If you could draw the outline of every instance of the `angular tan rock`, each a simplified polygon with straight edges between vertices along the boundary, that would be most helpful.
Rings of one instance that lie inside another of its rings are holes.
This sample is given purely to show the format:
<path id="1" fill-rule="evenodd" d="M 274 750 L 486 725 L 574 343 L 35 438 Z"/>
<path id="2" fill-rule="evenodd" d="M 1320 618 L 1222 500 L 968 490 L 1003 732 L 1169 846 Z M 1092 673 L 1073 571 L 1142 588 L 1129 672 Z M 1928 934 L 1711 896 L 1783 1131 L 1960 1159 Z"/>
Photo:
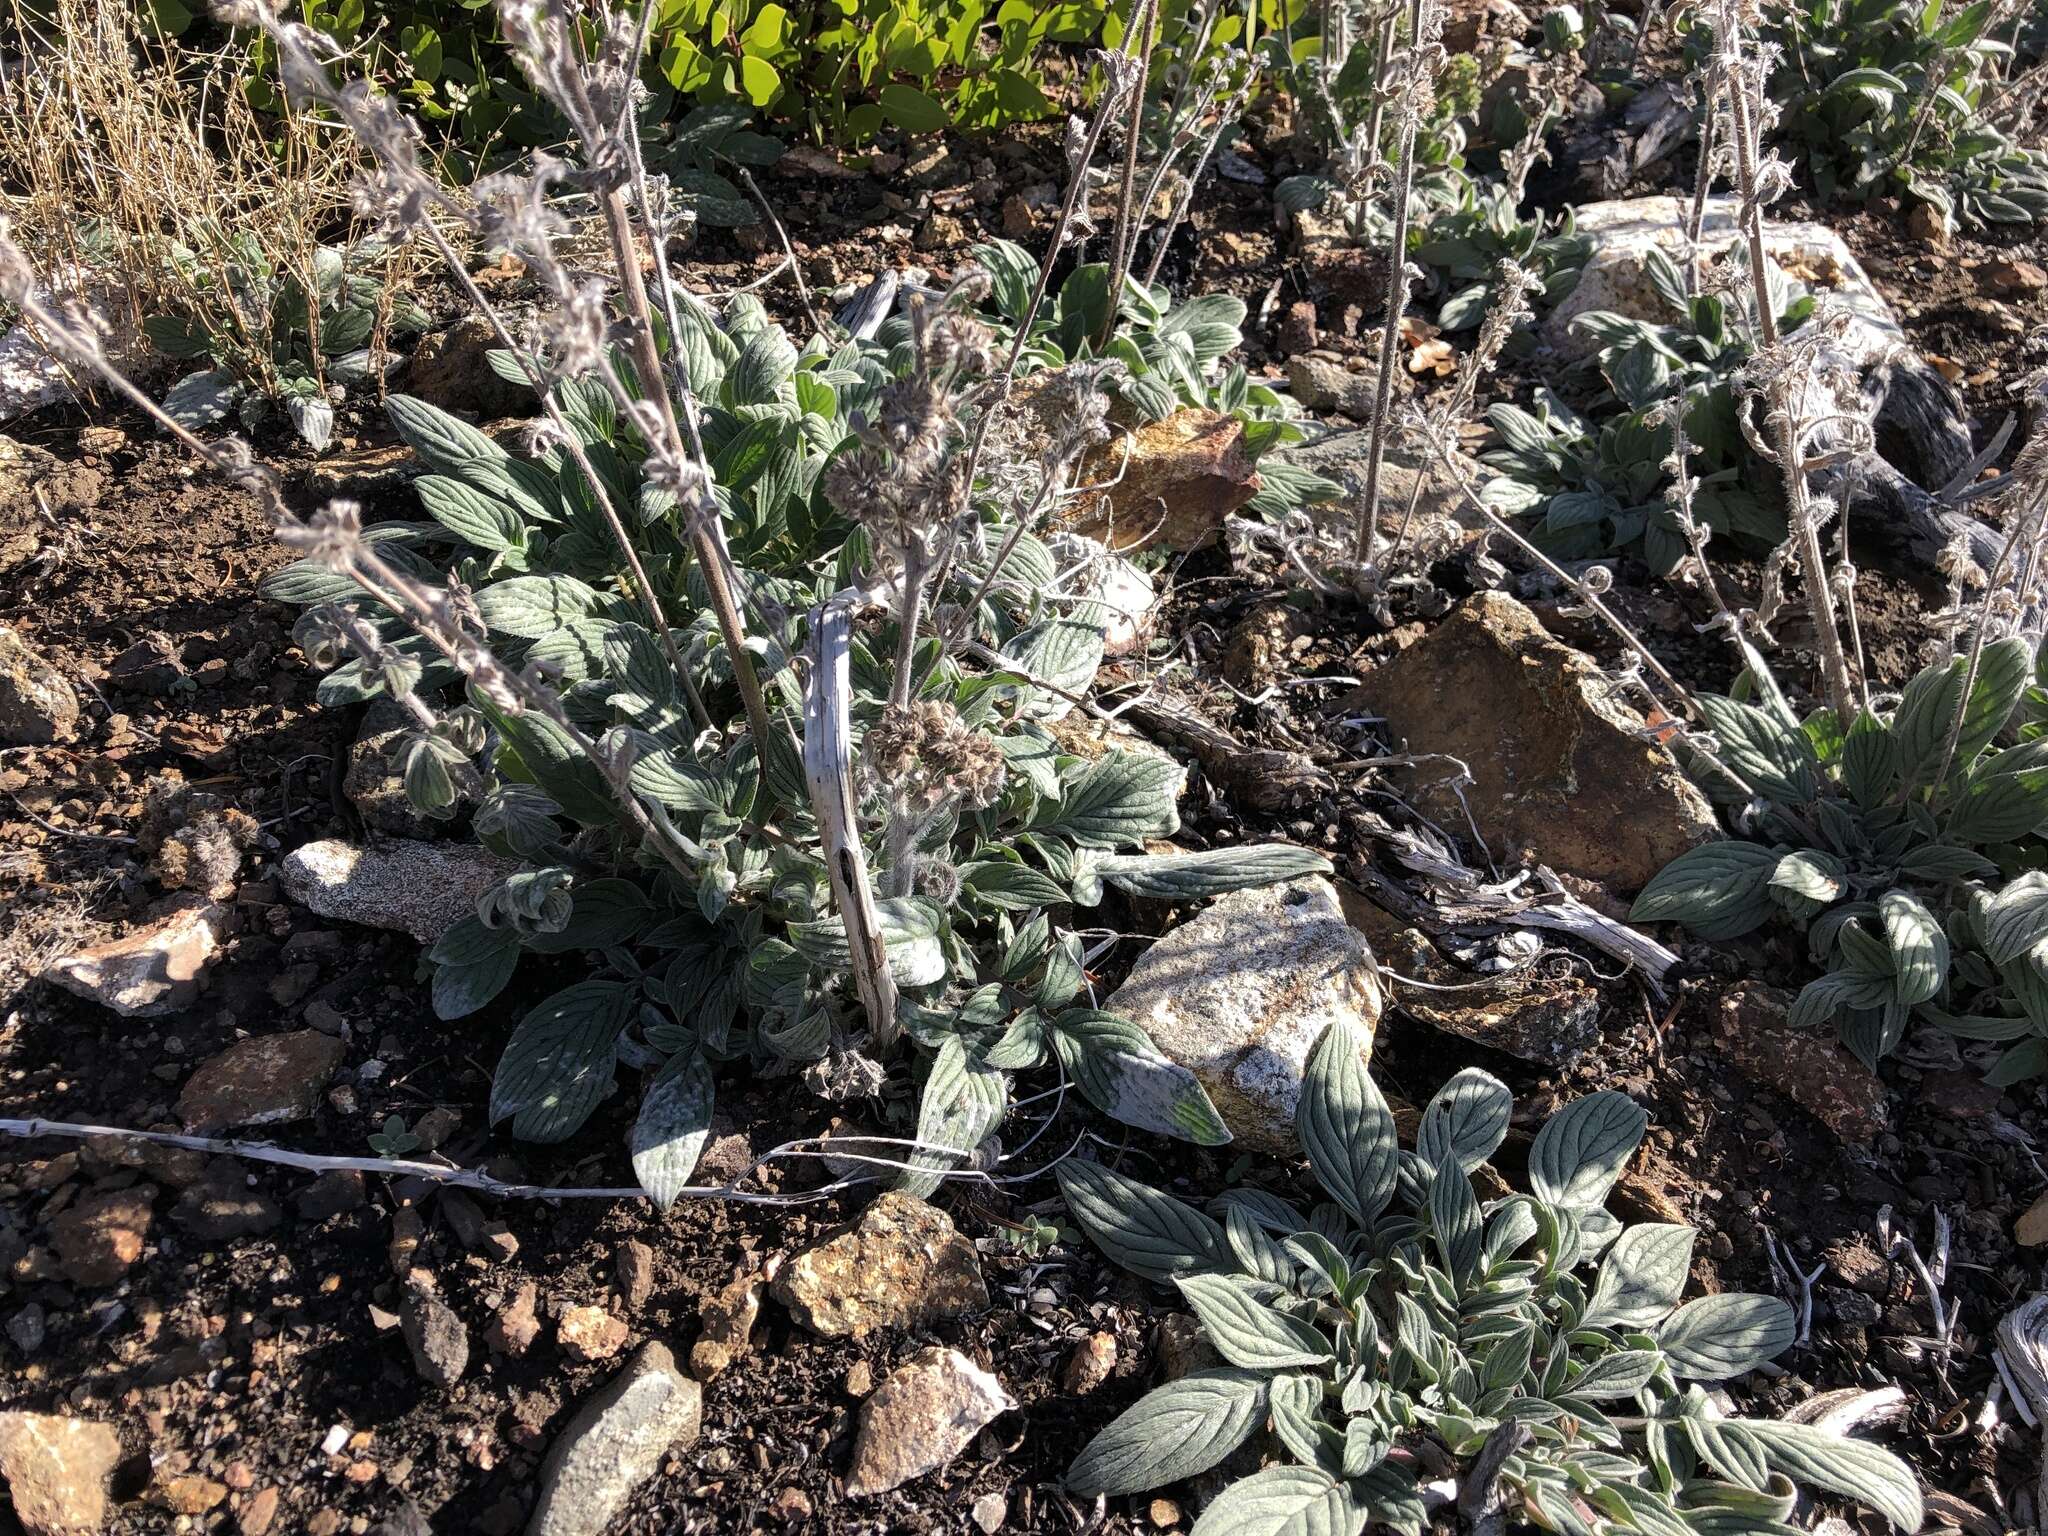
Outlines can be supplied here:
<path id="1" fill-rule="evenodd" d="M 922 1352 L 890 1375 L 865 1402 L 845 1491 L 853 1498 L 886 1492 L 952 1461 L 990 1421 L 1016 1405 L 999 1380 L 954 1348 L 932 1348 Z"/>
<path id="2" fill-rule="evenodd" d="M 752 1331 L 757 1321 L 769 1275 L 761 1272 L 742 1272 L 705 1303 L 701 1315 L 700 1336 L 690 1352 L 691 1371 L 698 1381 L 708 1382 L 752 1348 Z"/>
<path id="3" fill-rule="evenodd" d="M 2035 1247 L 2048 1245 L 2048 1193 L 2040 1197 L 2020 1216 L 2015 1224 L 2015 1240 L 2022 1247 Z"/>
<path id="4" fill-rule="evenodd" d="M 1754 1084 L 1788 1096 L 1846 1143 L 1866 1143 L 1888 1125 L 1885 1085 L 1832 1038 L 1793 1028 L 1786 1017 L 1793 997 L 1778 988 L 1746 983 L 1721 999 L 1717 1045 L 1721 1053 Z"/>
<path id="5" fill-rule="evenodd" d="M 178 1113 L 193 1134 L 206 1134 L 225 1129 L 287 1123 L 312 1116 L 319 1108 L 322 1093 L 345 1052 L 341 1040 L 311 1029 L 246 1037 L 200 1066 L 188 1080 L 178 1100 Z"/>
<path id="6" fill-rule="evenodd" d="M 1422 639 L 1367 676 L 1352 701 L 1385 719 L 1388 736 L 1415 752 L 1443 754 L 1464 761 L 1474 777 L 1463 798 L 1497 857 L 1527 854 L 1557 871 L 1628 893 L 1636 892 L 1678 854 L 1721 835 L 1709 800 L 1645 735 L 1644 722 L 1599 675 L 1592 659 L 1552 638 L 1526 606 L 1501 593 L 1483 593 L 1468 599 Z M 1419 796 L 1418 807 L 1456 834 L 1465 832 L 1465 807 L 1449 787 L 1436 787 Z"/>
<path id="7" fill-rule="evenodd" d="M 1080 484 L 1094 484 L 1121 477 L 1114 486 L 1081 501 L 1071 512 L 1070 528 L 1122 551 L 1162 548 L 1177 552 L 1197 549 L 1213 541 L 1227 517 L 1250 501 L 1262 485 L 1245 446 L 1244 426 L 1236 418 L 1203 408 L 1190 407 L 1118 437 L 1083 461 Z"/>
<path id="8" fill-rule="evenodd" d="M 879 1196 L 851 1229 L 797 1257 L 774 1282 L 773 1293 L 802 1326 L 822 1335 L 860 1338 L 882 1327 L 907 1327 L 984 1310 L 990 1301 L 973 1244 L 958 1233 L 947 1214 L 913 1196 L 893 1191 Z"/>
<path id="9" fill-rule="evenodd" d="M 1297 1150 L 1292 1121 L 1308 1056 L 1325 1029 L 1342 1018 L 1371 1040 L 1384 1001 L 1369 945 L 1347 922 L 1333 885 L 1317 877 L 1227 894 L 1152 945 L 1105 1007 L 1143 1027 L 1166 1056 L 1195 1073 L 1237 1141 L 1252 1150 L 1290 1157 Z"/>
<path id="10" fill-rule="evenodd" d="M 41 979 L 108 1007 L 123 1017 L 152 1017 L 172 1013 L 190 1005 L 199 995 L 201 978 L 216 957 L 229 919 L 228 908 L 193 895 L 176 897 L 154 918 L 124 935 L 59 958 L 42 972 Z"/>
<path id="11" fill-rule="evenodd" d="M 4 1479 L 17 1518 L 30 1536 L 84 1536 L 104 1529 L 108 1514 L 107 1481 L 122 1455 L 117 1433 L 108 1425 L 69 1417 L 26 1412 L 0 1413 L 0 1479 Z"/>
<path id="12" fill-rule="evenodd" d="M 519 866 L 476 846 L 393 840 L 366 847 L 330 839 L 304 844 L 285 858 L 279 872 L 287 894 L 323 917 L 406 933 L 429 945 L 474 909 L 479 896 Z"/>

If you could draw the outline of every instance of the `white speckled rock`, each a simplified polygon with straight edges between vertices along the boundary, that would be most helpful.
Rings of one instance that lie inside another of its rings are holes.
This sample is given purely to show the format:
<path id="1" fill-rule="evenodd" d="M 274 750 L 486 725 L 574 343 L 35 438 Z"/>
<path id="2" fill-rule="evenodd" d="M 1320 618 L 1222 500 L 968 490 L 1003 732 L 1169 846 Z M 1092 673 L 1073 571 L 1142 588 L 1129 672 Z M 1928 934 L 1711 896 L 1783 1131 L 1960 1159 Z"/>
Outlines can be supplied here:
<path id="1" fill-rule="evenodd" d="M 1561 302 L 1543 326 L 1543 340 L 1567 355 L 1584 358 L 1600 350 L 1596 339 L 1571 329 L 1573 319 L 1600 310 L 1664 323 L 1676 318 L 1648 280 L 1644 260 L 1650 248 L 1661 247 L 1676 260 L 1687 201 L 1667 194 L 1583 205 L 1575 211 L 1575 231 L 1593 237 L 1596 246 L 1574 291 Z M 1765 250 L 1780 268 L 1848 308 L 1857 318 L 1843 341 L 1858 362 L 1905 341 L 1896 318 L 1838 232 L 1816 222 L 1765 222 Z M 1737 199 L 1720 195 L 1709 199 L 1702 229 L 1703 253 L 1710 260 L 1738 239 Z"/>
<path id="2" fill-rule="evenodd" d="M 1196 1073 L 1237 1141 L 1252 1150 L 1290 1157 L 1298 1151 L 1292 1122 L 1307 1058 L 1326 1028 L 1339 1019 L 1351 1020 L 1370 1041 L 1384 1001 L 1370 947 L 1347 921 L 1332 883 L 1320 877 L 1232 893 L 1157 941 L 1106 1006 L 1144 1027 L 1165 1055 Z"/>
<path id="3" fill-rule="evenodd" d="M 199 994 L 201 978 L 217 956 L 230 916 L 225 907 L 188 894 L 173 898 L 153 919 L 120 937 L 68 954 L 52 962 L 42 973 L 42 979 L 99 1003 L 124 1017 L 151 1017 L 174 1013 L 191 1004 Z"/>
<path id="4" fill-rule="evenodd" d="M 282 862 L 281 877 L 286 893 L 322 917 L 407 933 L 429 945 L 474 909 L 479 896 L 518 867 L 477 846 L 396 840 L 363 847 L 335 839 L 301 845 Z"/>
<path id="5" fill-rule="evenodd" d="M 600 1390 L 585 1402 L 551 1448 L 539 1475 L 540 1488 L 526 1536 L 601 1536 L 637 1488 L 654 1474 L 671 1449 L 687 1449 L 701 1433 L 702 1388 L 679 1372 L 666 1345 L 648 1343 Z"/>
<path id="6" fill-rule="evenodd" d="M 865 1402 L 845 1491 L 854 1498 L 885 1492 L 952 1461 L 991 1420 L 1015 1406 L 1000 1380 L 954 1348 L 928 1348 L 891 1374 Z"/>

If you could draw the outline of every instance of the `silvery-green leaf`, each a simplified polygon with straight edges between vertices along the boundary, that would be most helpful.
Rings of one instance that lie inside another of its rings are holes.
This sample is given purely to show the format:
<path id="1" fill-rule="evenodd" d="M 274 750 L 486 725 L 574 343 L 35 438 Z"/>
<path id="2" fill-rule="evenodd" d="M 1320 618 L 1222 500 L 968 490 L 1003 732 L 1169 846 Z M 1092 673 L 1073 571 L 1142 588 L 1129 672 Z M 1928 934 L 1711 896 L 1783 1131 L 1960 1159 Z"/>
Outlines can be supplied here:
<path id="1" fill-rule="evenodd" d="M 1067 890 L 1044 873 L 1029 866 L 1008 860 L 992 859 L 959 865 L 962 891 L 987 906 L 1014 911 L 1023 911 L 1059 905 L 1067 900 Z"/>
<path id="2" fill-rule="evenodd" d="M 715 1086 L 710 1066 L 699 1051 L 692 1049 L 674 1054 L 649 1083 L 628 1140 L 633 1171 L 657 1209 L 667 1211 L 687 1185 L 710 1133 Z"/>
<path id="3" fill-rule="evenodd" d="M 1009 768 L 1022 775 L 1040 795 L 1056 799 L 1061 789 L 1057 763 L 1060 754 L 1056 742 L 1033 727 L 1026 727 L 1014 733 L 997 737 L 997 743 Z"/>
<path id="4" fill-rule="evenodd" d="M 608 605 L 604 597 L 583 582 L 564 574 L 517 576 L 488 585 L 476 594 L 476 606 L 488 629 L 496 633 L 537 641 L 576 621 L 597 617 Z"/>
<path id="5" fill-rule="evenodd" d="M 1843 893 L 1846 871 L 1840 860 L 1822 850 L 1802 849 L 1788 853 L 1779 860 L 1770 877 L 1769 884 L 1774 891 L 1782 891 L 1815 902 L 1831 902 Z"/>
<path id="6" fill-rule="evenodd" d="M 1429 1187 L 1428 1204 L 1432 1231 L 1446 1270 L 1460 1283 L 1469 1279 L 1480 1255 L 1483 1231 L 1480 1209 L 1468 1175 L 1452 1162 L 1438 1166 Z"/>
<path id="7" fill-rule="evenodd" d="M 1895 887 L 1878 896 L 1878 910 L 1892 955 L 1896 1001 L 1908 1007 L 1934 998 L 1948 978 L 1950 954 L 1948 937 L 1936 917 L 1911 892 Z"/>
<path id="8" fill-rule="evenodd" d="M 1640 1329 L 1649 1328 L 1677 1306 L 1688 1277 L 1696 1230 L 1682 1224 L 1629 1225 L 1618 1237 L 1602 1263 L 1582 1326 Z"/>
<path id="9" fill-rule="evenodd" d="M 1774 909 L 1767 895 L 1768 883 L 1779 862 L 1780 854 L 1764 845 L 1738 840 L 1723 840 L 1686 851 L 1657 873 L 1632 904 L 1629 916 L 1632 922 L 1671 921 L 1682 923 L 1703 938 L 1718 940 L 1739 937 L 1769 919 Z"/>
<path id="10" fill-rule="evenodd" d="M 946 972 L 945 950 L 940 938 L 942 919 L 937 905 L 923 897 L 891 897 L 876 903 L 878 924 L 893 978 L 903 987 L 928 986 L 944 979 Z M 808 959 L 820 965 L 844 970 L 852 964 L 842 919 L 834 917 L 788 924 L 789 941 Z"/>
<path id="11" fill-rule="evenodd" d="M 1846 733 L 1841 758 L 1842 783 L 1858 805 L 1868 808 L 1877 805 L 1888 792 L 1897 775 L 1897 751 L 1894 736 L 1889 726 L 1872 712 L 1864 711 Z"/>
<path id="12" fill-rule="evenodd" d="M 1416 1153 L 1434 1168 L 1449 1162 L 1468 1174 L 1485 1163 L 1505 1138 L 1512 1110 L 1512 1095 L 1504 1083 L 1478 1068 L 1464 1068 L 1443 1085 L 1422 1114 L 1416 1140 Z"/>
<path id="13" fill-rule="evenodd" d="M 1250 1369 L 1273 1370 L 1322 1364 L 1334 1357 L 1331 1345 L 1313 1326 L 1263 1302 L 1253 1282 L 1234 1274 L 1188 1274 L 1174 1277 L 1177 1286 L 1202 1323 L 1212 1343 L 1228 1363 Z"/>
<path id="14" fill-rule="evenodd" d="M 1246 1441 L 1267 1415 L 1266 1381 L 1254 1372 L 1227 1368 L 1196 1372 L 1151 1391 L 1097 1434 L 1071 1465 L 1066 1478 L 1067 1489 L 1079 1495 L 1121 1495 L 1158 1487 L 1198 1474 L 1216 1465 Z"/>
<path id="15" fill-rule="evenodd" d="M 1805 735 L 1764 710 L 1721 696 L 1702 694 L 1695 697 L 1720 747 L 1720 755 L 1729 767 L 1768 798 L 1781 804 L 1796 805 L 1812 799 L 1817 789 L 1818 765 Z"/>
<path id="16" fill-rule="evenodd" d="M 385 403 L 386 413 L 401 437 L 432 470 L 466 480 L 479 465 L 496 467 L 510 457 L 505 450 L 473 426 L 423 400 L 403 395 L 391 395 Z"/>
<path id="17" fill-rule="evenodd" d="M 928 1146 L 957 1148 L 964 1158 L 984 1142 L 1002 1120 L 1008 1101 L 1004 1074 L 972 1060 L 959 1036 L 948 1038 L 936 1053 L 924 1087 L 916 1139 Z M 936 1191 L 945 1172 L 960 1165 L 962 1158 L 920 1149 L 908 1158 L 914 1170 L 903 1175 L 898 1186 L 921 1199 Z"/>
<path id="18" fill-rule="evenodd" d="M 1369 1040 L 1350 1020 L 1340 1019 L 1328 1027 L 1310 1057 L 1295 1115 L 1297 1135 L 1323 1188 L 1363 1227 L 1370 1229 L 1392 1199 L 1395 1190 L 1399 1148 L 1393 1116 L 1365 1067 Z"/>
<path id="19" fill-rule="evenodd" d="M 174 384 L 162 402 L 164 412 L 180 425 L 193 431 L 215 424 L 226 416 L 242 393 L 241 387 L 231 374 L 217 369 L 188 375 Z"/>
<path id="20" fill-rule="evenodd" d="M 1173 1197 L 1100 1165 L 1068 1157 L 1057 1164 L 1054 1171 L 1070 1213 L 1102 1251 L 1112 1260 L 1144 1278 L 1163 1283 L 1181 1274 L 1203 1271 L 1224 1272 L 1234 1266 L 1223 1228 L 1206 1214 Z"/>
<path id="21" fill-rule="evenodd" d="M 1917 1532 L 1925 1518 L 1924 1500 L 1915 1474 L 1902 1460 L 1881 1448 L 1831 1432 L 1815 1425 L 1749 1420 L 1740 1422 L 1743 1430 L 1774 1468 L 1798 1483 L 1819 1487 L 1861 1503 L 1879 1512 L 1901 1533 Z"/>
<path id="22" fill-rule="evenodd" d="M 1986 953 L 1995 964 L 2007 966 L 2048 938 L 2048 874 L 2038 871 L 2023 872 L 1987 902 L 1981 923 Z"/>
<path id="23" fill-rule="evenodd" d="M 334 407 L 323 395 L 315 394 L 294 395 L 286 399 L 287 413 L 300 437 L 316 453 L 323 452 L 331 441 L 335 422 Z"/>
<path id="24" fill-rule="evenodd" d="M 1281 1466 L 1264 1469 L 1230 1486 L 1205 1508 L 1190 1536 L 1357 1536 L 1367 1522 L 1369 1512 L 1346 1481 L 1333 1478 L 1326 1471 L 1297 1466 Z"/>
<path id="25" fill-rule="evenodd" d="M 728 405 L 735 407 L 772 402 L 797 363 L 796 350 L 780 327 L 768 326 L 754 333 L 742 348 L 738 357 L 724 375 L 724 387 Z"/>
<path id="26" fill-rule="evenodd" d="M 586 981 L 571 985 L 544 1001 L 522 1019 L 506 1046 L 493 1077 L 488 1118 L 493 1124 L 511 1117 L 515 1136 L 534 1141 L 560 1141 L 573 1134 L 612 1088 L 617 1040 L 630 1020 L 638 989 L 625 983 Z"/>
<path id="27" fill-rule="evenodd" d="M 458 923 L 435 944 L 428 954 L 435 967 L 430 992 L 437 1019 L 454 1020 L 475 1012 L 502 992 L 517 968 L 521 951 L 517 936 L 509 930 L 492 930 L 470 915 Z"/>
<path id="28" fill-rule="evenodd" d="M 1186 774 L 1171 760 L 1113 749 L 1081 771 L 1056 803 L 1043 806 L 1034 823 L 1034 830 L 1059 830 L 1086 847 L 1111 849 L 1142 844 L 1146 839 L 1169 837 L 1180 828 L 1176 804 Z"/>
<path id="29" fill-rule="evenodd" d="M 1318 1468 L 1335 1475 L 1342 1467 L 1342 1438 L 1323 1414 L 1325 1378 L 1320 1371 L 1285 1371 L 1274 1376 L 1269 1386 L 1269 1406 L 1274 1434 L 1288 1450 L 1305 1467 Z"/>
<path id="30" fill-rule="evenodd" d="M 1632 1396 L 1648 1384 L 1659 1364 L 1659 1353 L 1654 1350 L 1623 1350 L 1600 1356 L 1591 1362 L 1583 1372 L 1566 1383 L 1564 1393 L 1570 1397 L 1595 1401 Z"/>
<path id="31" fill-rule="evenodd" d="M 1703 1381 L 1720 1381 L 1768 1363 L 1792 1344 L 1796 1329 L 1791 1309 L 1779 1299 L 1746 1293 L 1732 1293 L 1697 1298 L 1681 1306 L 1654 1331 L 1657 1342 L 1679 1377 Z"/>
<path id="32" fill-rule="evenodd" d="M 1256 1279 L 1285 1287 L 1292 1287 L 1295 1273 L 1294 1262 L 1287 1253 L 1263 1228 L 1247 1208 L 1239 1204 L 1228 1204 L 1222 1212 L 1227 1240 L 1244 1273 Z"/>
<path id="33" fill-rule="evenodd" d="M 1001 655 L 1031 677 L 1053 686 L 1062 692 L 1034 689 L 1023 712 L 1029 717 L 1058 721 L 1074 709 L 1073 700 L 1063 695 L 1083 695 L 1091 687 L 1102 660 L 1105 628 L 1103 621 L 1096 617 L 1100 605 L 1086 604 L 1078 616 L 1064 616 L 1046 620 L 1016 634 L 1002 646 Z"/>
<path id="34" fill-rule="evenodd" d="M 1404 1536 L 1419 1536 L 1428 1520 L 1419 1485 L 1407 1470 L 1384 1462 L 1360 1477 L 1351 1480 L 1352 1493 L 1365 1509 L 1370 1519 L 1387 1526 Z"/>
<path id="35" fill-rule="evenodd" d="M 1115 1119 L 1144 1130 L 1207 1145 L 1226 1145 L 1232 1138 L 1200 1082 L 1190 1070 L 1166 1058 L 1140 1026 L 1117 1016 L 1096 1010 L 1076 1009 L 1061 1014 L 1053 1020 L 1053 1039 L 1067 1073 L 1091 1102 Z"/>
<path id="36" fill-rule="evenodd" d="M 1113 855 L 1096 866 L 1103 880 L 1133 894 L 1159 900 L 1188 901 L 1271 884 L 1306 875 L 1327 874 L 1332 866 L 1324 856 L 1291 845 L 1275 843 L 1171 855 Z"/>
<path id="37" fill-rule="evenodd" d="M 1601 1205 L 1643 1138 L 1647 1125 L 1646 1113 L 1627 1096 L 1609 1089 L 1580 1098 L 1550 1117 L 1534 1139 L 1529 1160 L 1531 1187 L 1538 1198 L 1566 1208 L 1593 1208 Z"/>
<path id="38" fill-rule="evenodd" d="M 516 510 L 505 502 L 452 477 L 426 474 L 415 481 L 415 488 L 425 509 L 436 521 L 470 545 L 499 553 L 519 546 L 524 536 L 524 523 Z"/>

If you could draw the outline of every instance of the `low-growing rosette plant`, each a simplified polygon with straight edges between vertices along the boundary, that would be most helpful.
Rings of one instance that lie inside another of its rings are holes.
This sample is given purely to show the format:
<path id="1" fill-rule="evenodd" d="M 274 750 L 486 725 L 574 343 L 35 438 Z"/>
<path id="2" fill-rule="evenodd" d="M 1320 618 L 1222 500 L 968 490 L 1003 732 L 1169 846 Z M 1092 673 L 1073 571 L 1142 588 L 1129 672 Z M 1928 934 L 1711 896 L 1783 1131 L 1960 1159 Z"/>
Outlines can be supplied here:
<path id="1" fill-rule="evenodd" d="M 1872 1070 L 1917 1020 L 1968 1042 L 2004 1045 L 1988 1075 L 2002 1085 L 2048 1070 L 2048 873 L 2043 873 L 2040 831 L 2048 819 L 2048 681 L 2030 640 L 2014 635 L 1922 670 L 1889 710 L 1862 712 L 1845 732 L 1831 709 L 1798 719 L 1773 688 L 1753 690 L 1751 701 L 1700 695 L 1713 752 L 1693 754 L 1701 783 L 1728 807 L 1741 836 L 1688 851 L 1659 873 L 1633 904 L 1635 921 L 1676 921 L 1702 939 L 1728 941 L 1780 920 L 1804 926 L 1810 959 L 1824 972 L 1801 989 L 1790 1016 L 1797 1025 L 1838 1027 L 1844 1041 Z"/>
<path id="2" fill-rule="evenodd" d="M 1487 1164 L 1507 1135 L 1512 1105 L 1507 1087 L 1476 1068 L 1455 1075 L 1424 1110 L 1412 1151 L 1399 1147 L 1394 1117 L 1367 1072 L 1362 1032 L 1340 1023 L 1326 1033 L 1309 1062 L 1294 1125 L 1326 1199 L 1306 1211 L 1263 1190 L 1231 1190 L 1200 1210 L 1105 1167 L 1070 1159 L 1057 1170 L 1070 1211 L 1107 1257 L 1147 1280 L 1177 1289 L 1224 1363 L 1156 1387 L 1094 1437 L 1067 1472 L 1077 1495 L 1140 1493 L 1221 1466 L 1270 1424 L 1275 1455 L 1229 1484 L 1200 1515 L 1196 1536 L 1355 1536 L 1372 1523 L 1418 1534 L 1439 1505 L 1577 1536 L 1608 1532 L 1788 1533 L 1799 1484 L 1858 1501 L 1909 1533 L 1922 1522 L 1922 1499 L 1912 1472 L 1887 1451 L 1810 1424 L 1724 1416 L 1709 1391 L 1774 1359 L 1795 1340 L 1792 1309 L 1774 1297 L 1728 1293 L 1684 1299 L 1695 1232 L 1682 1224 L 1621 1224 L 1603 1206 L 1646 1128 L 1645 1113 L 1623 1094 L 1598 1091 L 1553 1114 L 1529 1146 L 1527 1193 L 1507 1190 Z"/>

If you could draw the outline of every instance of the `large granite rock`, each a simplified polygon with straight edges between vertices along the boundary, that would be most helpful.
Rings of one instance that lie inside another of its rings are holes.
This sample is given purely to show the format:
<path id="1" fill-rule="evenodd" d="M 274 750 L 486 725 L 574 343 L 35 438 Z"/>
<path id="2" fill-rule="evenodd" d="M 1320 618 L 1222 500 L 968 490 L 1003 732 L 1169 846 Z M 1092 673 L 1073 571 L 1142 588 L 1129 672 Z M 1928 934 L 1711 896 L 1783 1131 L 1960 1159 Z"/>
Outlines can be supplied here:
<path id="1" fill-rule="evenodd" d="M 1318 877 L 1231 893 L 1156 942 L 1105 1006 L 1143 1027 L 1166 1056 L 1195 1073 L 1237 1142 L 1280 1157 L 1296 1154 L 1293 1118 L 1308 1057 L 1327 1026 L 1348 1020 L 1370 1041 L 1384 1001 L 1370 947 L 1348 922 L 1331 882 Z"/>

